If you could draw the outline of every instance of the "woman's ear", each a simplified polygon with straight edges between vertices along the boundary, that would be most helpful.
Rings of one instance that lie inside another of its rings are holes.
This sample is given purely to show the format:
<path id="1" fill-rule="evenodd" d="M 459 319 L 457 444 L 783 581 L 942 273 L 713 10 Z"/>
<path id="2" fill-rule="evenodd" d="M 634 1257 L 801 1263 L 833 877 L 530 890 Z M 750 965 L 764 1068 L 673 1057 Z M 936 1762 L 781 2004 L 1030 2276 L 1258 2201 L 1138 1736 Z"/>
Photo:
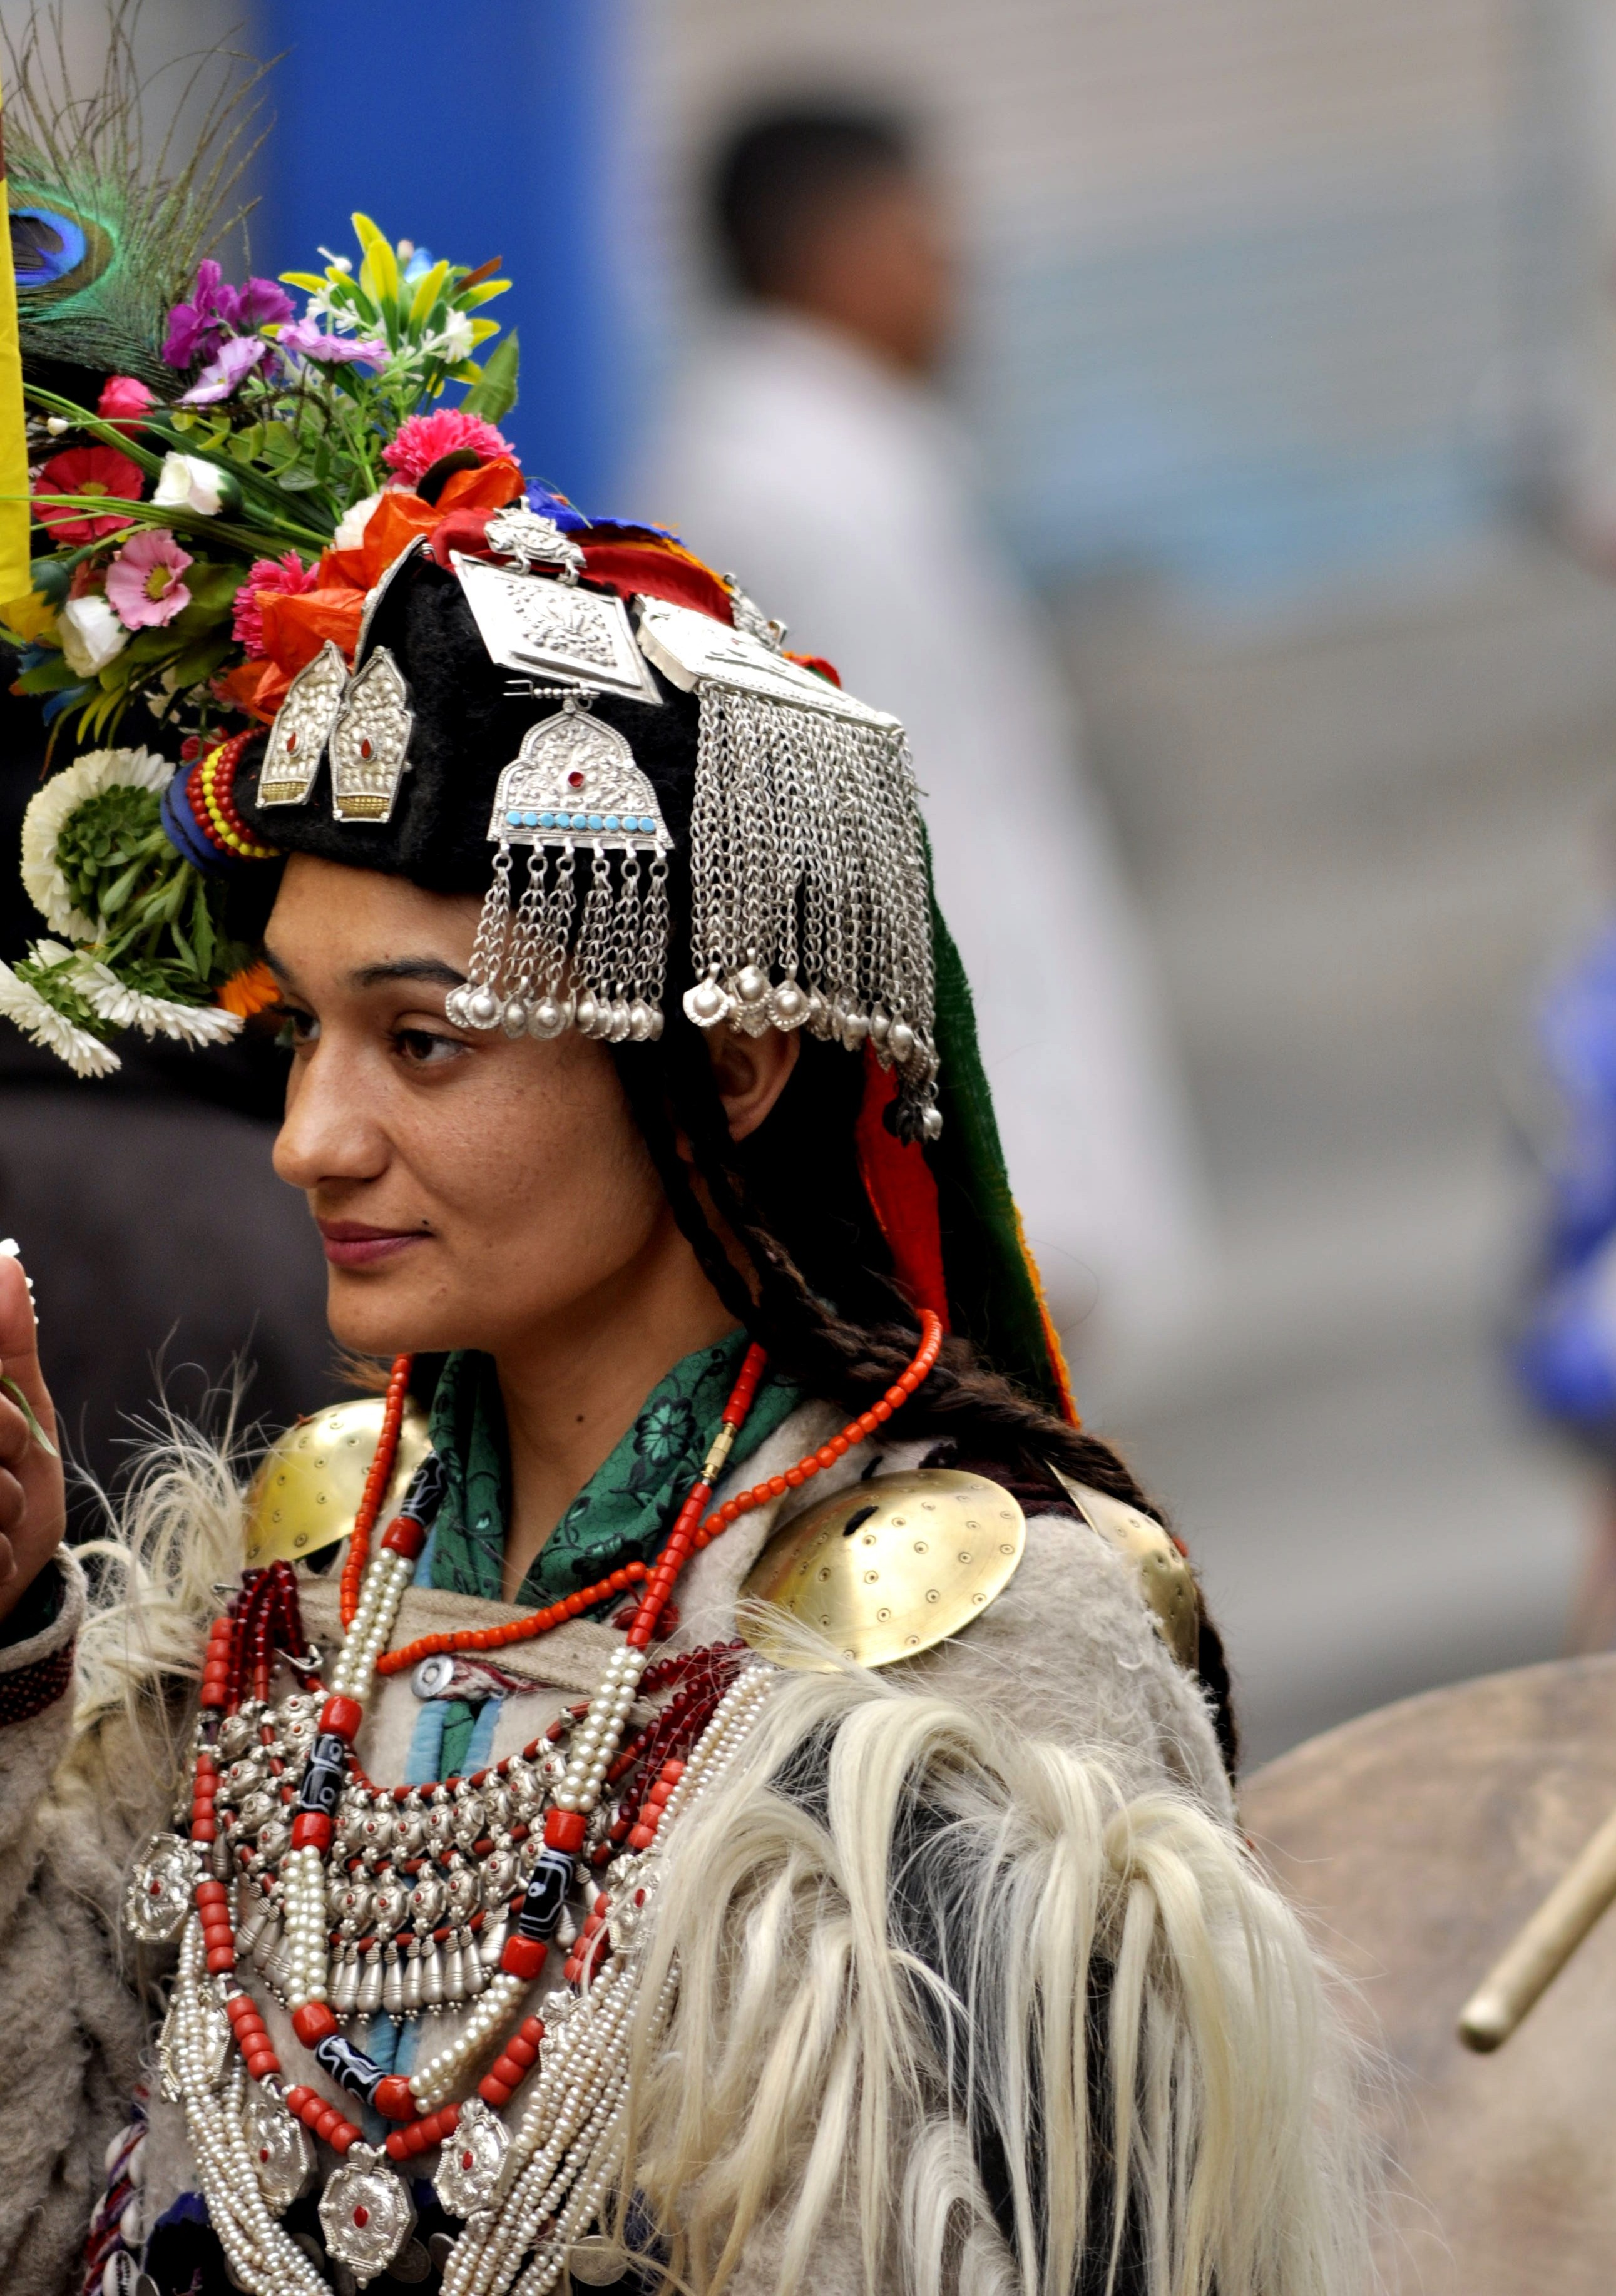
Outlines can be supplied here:
<path id="1" fill-rule="evenodd" d="M 731 1138 L 738 1142 L 752 1134 L 770 1114 L 794 1069 L 799 1053 L 798 1034 L 768 1028 L 754 1037 L 725 1022 L 710 1033 L 708 1046 L 715 1083 L 725 1110 Z"/>

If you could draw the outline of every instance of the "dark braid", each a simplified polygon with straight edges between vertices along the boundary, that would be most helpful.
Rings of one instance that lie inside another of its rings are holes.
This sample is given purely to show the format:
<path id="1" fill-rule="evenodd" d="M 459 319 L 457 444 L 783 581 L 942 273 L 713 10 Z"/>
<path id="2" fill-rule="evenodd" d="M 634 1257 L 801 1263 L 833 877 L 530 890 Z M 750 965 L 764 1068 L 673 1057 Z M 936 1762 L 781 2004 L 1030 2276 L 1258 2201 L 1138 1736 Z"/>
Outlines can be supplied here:
<path id="1" fill-rule="evenodd" d="M 853 1133 L 863 1067 L 839 1048 L 803 1037 L 796 1069 L 770 1116 L 747 1142 L 733 1142 L 703 1039 L 677 1020 L 658 1046 L 619 1047 L 617 1067 L 678 1225 L 720 1299 L 769 1353 L 774 1365 L 809 1392 L 857 1414 L 882 1394 L 912 1359 L 919 1326 L 893 1279 L 890 1256 L 870 1209 L 857 1168 Z M 997 1457 L 1017 1480 L 1052 1490 L 1048 1467 L 1166 1521 L 1111 1446 L 1052 1414 L 978 1360 L 967 1341 L 950 1337 L 927 1382 L 890 1423 L 898 1440 L 956 1441 L 971 1456 Z M 1199 1671 L 1210 1696 L 1220 1749 L 1233 1775 L 1238 1742 L 1220 1640 L 1202 1609 Z M 751 1281 L 737 1268 L 714 1218 L 742 1251 Z"/>

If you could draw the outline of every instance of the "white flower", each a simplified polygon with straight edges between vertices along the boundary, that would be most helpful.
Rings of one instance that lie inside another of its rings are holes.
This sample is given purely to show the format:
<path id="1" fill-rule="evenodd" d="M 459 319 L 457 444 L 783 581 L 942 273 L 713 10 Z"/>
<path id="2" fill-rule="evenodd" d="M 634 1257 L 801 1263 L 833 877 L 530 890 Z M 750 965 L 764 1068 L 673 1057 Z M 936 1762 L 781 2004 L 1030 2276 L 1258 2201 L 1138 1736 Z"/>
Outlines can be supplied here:
<path id="1" fill-rule="evenodd" d="M 217 1006 L 198 1006 L 144 995 L 124 984 L 105 964 L 80 955 L 70 977 L 74 989 L 100 1018 L 118 1027 L 134 1027 L 149 1038 L 161 1034 L 197 1048 L 230 1040 L 242 1027 L 242 1018 Z"/>
<path id="2" fill-rule="evenodd" d="M 56 860 L 56 844 L 63 824 L 78 806 L 109 788 L 121 785 L 160 791 L 166 787 L 175 769 L 168 761 L 143 748 L 103 750 L 87 753 L 49 779 L 30 801 L 24 815 L 21 834 L 21 877 L 29 897 L 52 930 L 80 942 L 96 939 L 100 927 L 74 906 L 69 887 Z"/>
<path id="3" fill-rule="evenodd" d="M 31 987 L 4 964 L 0 963 L 0 1014 L 11 1020 L 35 1042 L 54 1053 L 79 1077 L 102 1077 L 116 1070 L 121 1066 L 117 1055 L 88 1033 L 71 1023 Z"/>
<path id="4" fill-rule="evenodd" d="M 363 545 L 365 526 L 383 497 L 379 491 L 366 496 L 350 507 L 333 534 L 331 547 L 336 550 L 356 550 Z"/>
<path id="5" fill-rule="evenodd" d="M 457 364 L 469 357 L 474 346 L 472 316 L 457 310 L 450 312 L 443 330 L 422 346 L 427 351 L 451 364 Z"/>
<path id="6" fill-rule="evenodd" d="M 104 597 L 88 594 L 69 602 L 62 610 L 58 618 L 63 653 L 70 667 L 81 677 L 94 676 L 128 644 L 131 634 Z"/>
<path id="7" fill-rule="evenodd" d="M 152 497 L 153 504 L 166 508 L 185 507 L 203 516 L 217 515 L 223 504 L 223 472 L 207 459 L 171 450 L 166 454 Z"/>

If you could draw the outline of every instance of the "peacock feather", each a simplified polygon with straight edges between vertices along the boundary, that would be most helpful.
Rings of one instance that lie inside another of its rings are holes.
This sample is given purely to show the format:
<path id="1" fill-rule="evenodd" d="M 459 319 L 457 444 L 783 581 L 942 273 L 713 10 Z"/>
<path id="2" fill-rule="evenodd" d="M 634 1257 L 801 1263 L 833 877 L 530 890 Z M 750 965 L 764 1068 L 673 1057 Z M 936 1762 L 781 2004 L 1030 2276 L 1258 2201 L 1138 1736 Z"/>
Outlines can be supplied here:
<path id="1" fill-rule="evenodd" d="M 152 155 L 145 148 L 142 120 L 157 74 L 142 80 L 134 40 L 143 0 L 107 0 L 105 57 L 100 85 L 87 93 L 72 86 L 62 0 L 33 14 L 19 40 L 5 37 L 4 123 L 11 234 L 22 355 L 27 368 L 131 374 L 156 386 L 173 380 L 160 357 L 168 311 L 189 291 L 199 258 L 243 218 L 247 208 L 231 203 L 258 144 L 251 137 L 258 109 L 250 99 L 265 69 L 229 51 L 213 51 L 193 63 L 172 108 L 176 121 L 201 119 L 191 128 L 171 127 Z"/>

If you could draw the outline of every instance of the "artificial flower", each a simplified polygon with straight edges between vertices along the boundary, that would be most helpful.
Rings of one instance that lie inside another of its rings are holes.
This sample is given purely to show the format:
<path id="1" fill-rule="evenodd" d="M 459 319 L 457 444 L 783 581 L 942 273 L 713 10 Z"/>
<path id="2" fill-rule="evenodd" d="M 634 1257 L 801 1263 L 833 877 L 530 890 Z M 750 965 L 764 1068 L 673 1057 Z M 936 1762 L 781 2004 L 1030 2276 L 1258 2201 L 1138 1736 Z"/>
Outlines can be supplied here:
<path id="1" fill-rule="evenodd" d="M 333 551 L 354 551 L 362 547 L 370 519 L 383 499 L 382 494 L 379 492 L 368 495 L 350 506 L 334 532 L 331 546 Z"/>
<path id="2" fill-rule="evenodd" d="M 83 942 L 96 939 L 100 928 L 75 907 L 65 877 L 56 861 L 56 847 L 62 827 L 78 807 L 111 787 L 124 786 L 161 792 L 175 772 L 171 762 L 144 748 L 119 748 L 87 752 L 49 778 L 29 802 L 22 821 L 21 874 L 28 896 L 53 931 Z"/>
<path id="3" fill-rule="evenodd" d="M 123 650 L 129 641 L 130 632 L 104 596 L 87 594 L 70 600 L 62 610 L 59 619 L 62 652 L 70 668 L 82 678 L 94 677 Z"/>
<path id="4" fill-rule="evenodd" d="M 154 505 L 168 508 L 185 508 L 204 516 L 217 515 L 223 504 L 224 472 L 207 459 L 171 450 L 166 454 L 152 497 Z"/>
<path id="5" fill-rule="evenodd" d="M 0 1012 L 35 1042 L 56 1054 L 78 1077 L 100 1077 L 115 1071 L 121 1065 L 117 1055 L 90 1034 L 75 1025 L 33 987 L 21 979 L 9 966 L 0 963 Z M 42 942 L 35 951 L 36 958 L 53 945 Z"/>
<path id="6" fill-rule="evenodd" d="M 106 381 L 98 398 L 96 411 L 100 416 L 126 435 L 132 435 L 143 426 L 144 419 L 156 401 L 152 392 L 140 379 L 116 374 Z"/>
<path id="7" fill-rule="evenodd" d="M 56 544 L 71 546 L 91 542 L 129 523 L 126 514 L 108 514 L 68 508 L 52 509 L 38 498 L 60 495 L 103 496 L 127 503 L 140 499 L 143 476 L 136 463 L 113 447 L 97 445 L 69 449 L 45 463 L 35 484 L 36 516 Z"/>
<path id="8" fill-rule="evenodd" d="M 265 326 L 278 324 L 292 316 L 292 299 L 274 281 L 253 277 L 241 290 L 224 283 L 221 266 L 210 258 L 200 263 L 192 300 L 172 308 L 163 353 L 165 362 L 180 370 L 217 357 L 226 340 L 233 336 L 251 335 Z"/>
<path id="9" fill-rule="evenodd" d="M 378 338 L 353 338 L 324 334 L 308 316 L 280 328 L 277 339 L 280 347 L 321 364 L 362 363 L 375 365 L 384 364 L 390 355 L 388 343 Z"/>
<path id="10" fill-rule="evenodd" d="M 258 559 L 252 563 L 234 603 L 233 636 L 250 657 L 261 656 L 265 650 L 261 601 L 265 594 L 299 594 L 318 587 L 318 570 L 306 566 L 296 553 L 289 550 L 278 559 Z"/>
<path id="11" fill-rule="evenodd" d="M 382 449 L 381 459 L 397 476 L 412 485 L 444 456 L 469 451 L 482 463 L 514 453 L 509 443 L 490 422 L 456 407 L 410 417 L 402 423 L 393 439 Z"/>
<path id="12" fill-rule="evenodd" d="M 228 338 L 203 369 L 196 382 L 182 395 L 177 404 L 187 406 L 214 404 L 233 395 L 248 375 L 274 359 L 274 347 L 261 336 L 250 335 Z"/>
<path id="13" fill-rule="evenodd" d="M 422 346 L 427 351 L 451 365 L 458 364 L 470 357 L 477 339 L 473 322 L 470 313 L 452 309 L 447 315 L 443 329 Z"/>
<path id="14" fill-rule="evenodd" d="M 245 1021 L 277 1004 L 282 993 L 281 984 L 265 964 L 257 960 L 223 982 L 217 990 L 217 1003 L 226 1011 Z"/>
<path id="15" fill-rule="evenodd" d="M 119 1028 L 135 1028 L 149 1039 L 160 1034 L 199 1049 L 226 1041 L 239 1033 L 243 1022 L 239 1016 L 217 1005 L 197 1005 L 146 995 L 124 983 L 105 964 L 80 955 L 69 975 L 71 988 L 98 1018 Z"/>
<path id="16" fill-rule="evenodd" d="M 108 566 L 105 578 L 107 599 L 127 630 L 165 626 L 185 610 L 192 595 L 182 577 L 194 561 L 168 529 L 151 529 L 130 538 Z"/>

